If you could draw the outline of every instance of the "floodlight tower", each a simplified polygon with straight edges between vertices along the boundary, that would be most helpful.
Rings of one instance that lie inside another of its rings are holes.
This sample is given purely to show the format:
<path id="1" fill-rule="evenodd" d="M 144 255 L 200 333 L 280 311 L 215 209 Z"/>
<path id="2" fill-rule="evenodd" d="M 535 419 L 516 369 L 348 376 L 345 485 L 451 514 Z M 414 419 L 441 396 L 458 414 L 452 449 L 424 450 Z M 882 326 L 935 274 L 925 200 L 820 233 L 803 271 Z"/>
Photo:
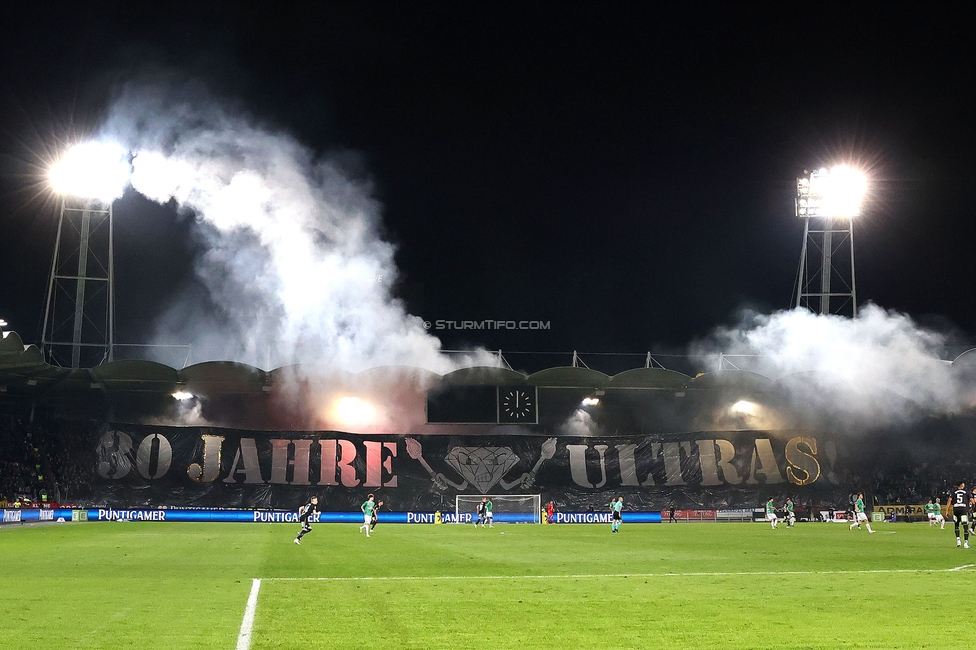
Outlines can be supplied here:
<path id="1" fill-rule="evenodd" d="M 798 275 L 795 307 L 805 307 L 821 314 L 841 314 L 856 317 L 857 313 L 853 228 L 854 219 L 860 214 L 867 187 L 867 180 L 864 174 L 848 166 L 840 166 L 829 169 L 823 168 L 797 180 L 796 216 L 804 220 L 804 234 Z"/>
<path id="2" fill-rule="evenodd" d="M 51 186 L 61 195 L 57 234 L 46 299 L 41 348 L 46 360 L 53 365 L 75 368 L 91 367 L 114 359 L 114 320 L 115 298 L 114 275 L 114 224 L 112 203 L 120 196 L 128 179 L 130 164 L 127 153 L 118 146 L 104 143 L 86 143 L 72 148 L 50 171 Z"/>

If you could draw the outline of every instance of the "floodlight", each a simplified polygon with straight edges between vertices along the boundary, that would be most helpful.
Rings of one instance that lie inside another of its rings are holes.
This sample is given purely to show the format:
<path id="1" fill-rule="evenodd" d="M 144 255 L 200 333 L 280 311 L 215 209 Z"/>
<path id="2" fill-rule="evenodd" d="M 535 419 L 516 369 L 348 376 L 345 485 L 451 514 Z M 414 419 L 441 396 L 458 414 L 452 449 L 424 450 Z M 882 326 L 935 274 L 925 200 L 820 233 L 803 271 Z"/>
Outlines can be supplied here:
<path id="1" fill-rule="evenodd" d="M 582 400 L 582 406 L 594 406 L 598 405 L 600 401 L 599 398 L 591 397 L 587 397 Z"/>
<path id="2" fill-rule="evenodd" d="M 195 398 L 193 394 L 187 391 L 183 390 L 179 390 L 171 394 L 173 398 L 179 401 L 184 401 Z"/>
<path id="3" fill-rule="evenodd" d="M 60 194 L 109 203 L 120 197 L 129 181 L 131 170 L 130 154 L 121 145 L 111 142 L 90 141 L 73 146 L 49 169 L 49 179 L 54 190 Z"/>
<path id="4" fill-rule="evenodd" d="M 752 416 L 756 414 L 758 410 L 758 405 L 753 402 L 746 400 L 740 400 L 731 405 L 730 410 L 734 415 Z"/>
<path id="5" fill-rule="evenodd" d="M 829 169 L 824 168 L 810 173 L 809 178 L 799 178 L 797 184 L 796 216 L 801 217 L 852 218 L 861 214 L 862 205 L 868 189 L 868 179 L 864 173 L 848 165 L 840 165 Z"/>
<path id="6" fill-rule="evenodd" d="M 344 396 L 335 401 L 332 408 L 332 415 L 339 425 L 351 427 L 360 427 L 373 425 L 377 419 L 377 412 L 374 406 L 361 398 L 352 396 Z"/>

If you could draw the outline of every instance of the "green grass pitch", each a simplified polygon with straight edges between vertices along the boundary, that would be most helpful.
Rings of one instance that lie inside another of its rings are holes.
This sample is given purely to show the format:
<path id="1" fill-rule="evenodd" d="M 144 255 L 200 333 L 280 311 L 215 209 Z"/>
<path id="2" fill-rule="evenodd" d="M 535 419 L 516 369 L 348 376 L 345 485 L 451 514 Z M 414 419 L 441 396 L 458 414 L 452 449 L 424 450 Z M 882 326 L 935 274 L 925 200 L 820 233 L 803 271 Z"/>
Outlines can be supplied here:
<path id="1" fill-rule="evenodd" d="M 465 525 L 380 525 L 368 540 L 351 524 L 317 524 L 299 547 L 291 542 L 299 526 L 288 524 L 196 524 L 132 522 L 0 527 L 0 645 L 5 648 L 236 648 L 254 578 L 260 579 L 249 648 L 512 648 L 964 648 L 970 620 L 954 621 L 950 612 L 973 612 L 976 550 L 956 549 L 953 533 L 920 524 L 879 524 L 875 535 L 849 530 L 845 524 L 805 524 L 772 530 L 765 524 L 624 525 L 620 534 L 611 534 L 608 525 L 499 525 L 487 530 Z"/>

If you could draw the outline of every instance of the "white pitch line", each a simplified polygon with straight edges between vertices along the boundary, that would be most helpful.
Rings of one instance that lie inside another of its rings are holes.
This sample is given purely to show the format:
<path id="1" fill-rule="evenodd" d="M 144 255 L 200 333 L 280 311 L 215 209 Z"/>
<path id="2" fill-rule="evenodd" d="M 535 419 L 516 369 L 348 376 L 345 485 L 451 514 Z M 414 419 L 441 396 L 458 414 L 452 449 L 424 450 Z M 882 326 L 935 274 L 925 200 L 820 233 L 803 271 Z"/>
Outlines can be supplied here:
<path id="1" fill-rule="evenodd" d="M 810 571 L 731 572 L 646 573 L 606 574 L 562 574 L 513 576 L 497 575 L 475 576 L 389 576 L 357 577 L 273 577 L 262 579 L 269 581 L 410 581 L 452 580 L 509 580 L 532 579 L 589 579 L 612 578 L 675 577 L 764 576 L 803 575 L 883 574 L 914 573 L 937 573 L 961 571 L 976 566 L 976 564 L 968 564 L 946 569 L 886 569 L 864 570 Z"/>
<path id="2" fill-rule="evenodd" d="M 246 606 L 244 615 L 237 643 L 236 650 L 249 650 L 250 646 L 258 596 L 261 584 L 261 579 L 252 579 L 252 586 Z"/>

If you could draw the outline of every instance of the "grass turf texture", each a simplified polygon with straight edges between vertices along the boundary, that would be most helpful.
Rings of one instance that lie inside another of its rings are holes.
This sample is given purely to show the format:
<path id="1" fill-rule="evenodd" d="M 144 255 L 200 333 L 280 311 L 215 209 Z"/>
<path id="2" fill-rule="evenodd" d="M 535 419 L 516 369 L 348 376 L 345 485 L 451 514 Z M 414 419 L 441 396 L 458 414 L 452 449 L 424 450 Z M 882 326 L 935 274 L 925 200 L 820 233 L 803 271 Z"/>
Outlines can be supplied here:
<path id="1" fill-rule="evenodd" d="M 976 569 L 945 570 L 976 562 L 976 550 L 956 549 L 953 533 L 918 524 L 878 525 L 879 533 L 851 532 L 845 524 L 799 524 L 792 530 L 759 524 L 624 525 L 620 534 L 611 534 L 608 525 L 499 525 L 490 531 L 462 525 L 380 525 L 368 540 L 351 524 L 315 525 L 300 547 L 291 542 L 299 526 L 291 524 L 196 524 L 132 522 L 0 527 L 0 632 L 3 648 L 235 648 L 253 578 L 262 578 L 250 648 L 619 648 L 957 648 L 963 637 L 947 613 L 953 602 L 969 612 Z M 762 576 L 759 572 L 809 572 Z"/>

